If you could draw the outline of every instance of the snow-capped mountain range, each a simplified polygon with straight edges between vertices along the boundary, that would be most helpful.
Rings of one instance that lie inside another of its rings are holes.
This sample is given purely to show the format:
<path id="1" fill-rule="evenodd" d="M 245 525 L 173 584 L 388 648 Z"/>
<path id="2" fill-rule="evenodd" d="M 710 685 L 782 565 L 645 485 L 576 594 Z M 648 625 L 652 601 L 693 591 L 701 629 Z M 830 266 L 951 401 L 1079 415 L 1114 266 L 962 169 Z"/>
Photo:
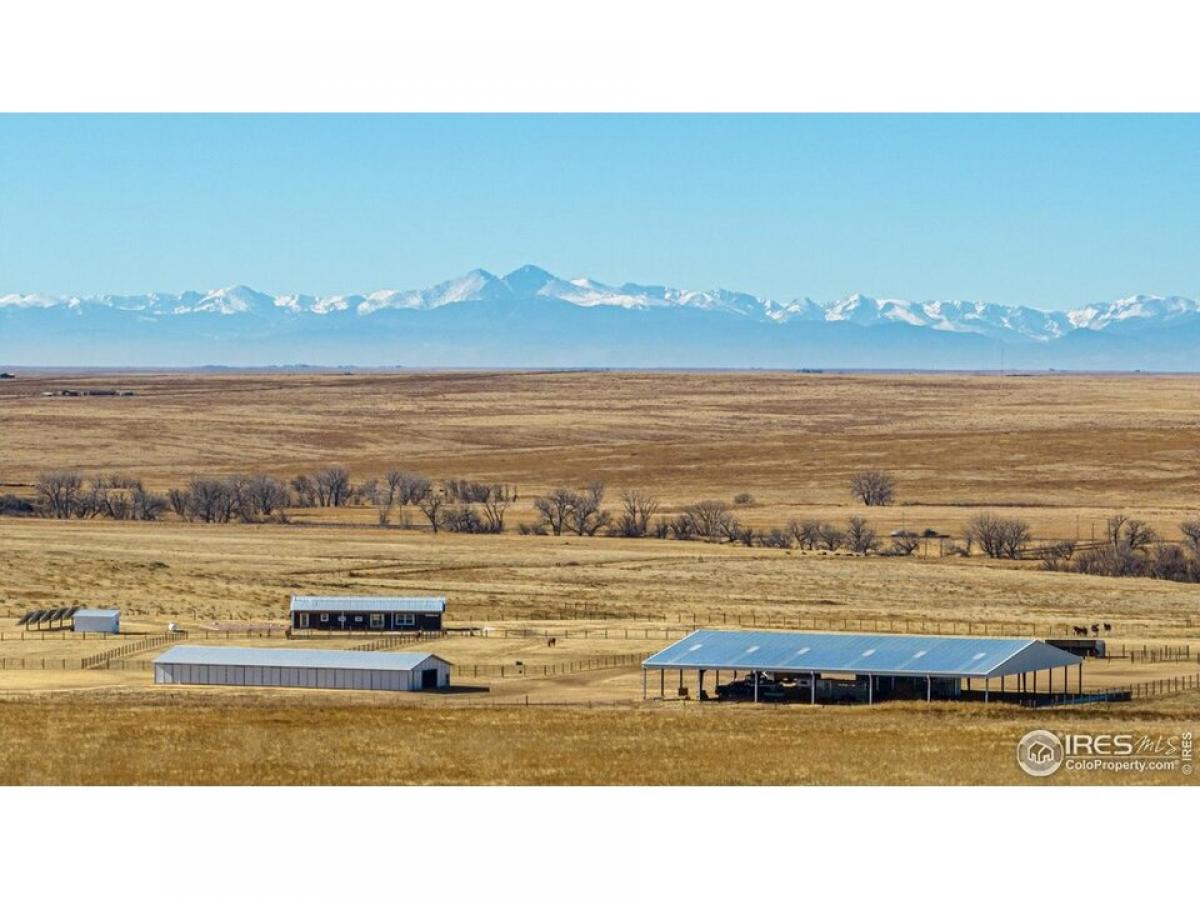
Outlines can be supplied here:
<path id="1" fill-rule="evenodd" d="M 886 367 L 990 367 L 998 344 L 1027 348 L 1011 359 L 1069 367 L 1080 363 L 1104 368 L 1145 367 L 1186 368 L 1192 345 L 1175 352 L 1181 334 L 1200 335 L 1200 302 L 1190 298 L 1139 295 L 1062 312 L 971 301 L 921 302 L 854 295 L 824 306 L 808 298 L 779 300 L 724 289 L 696 290 L 630 283 L 612 286 L 589 278 L 563 279 L 531 264 L 500 277 L 479 269 L 429 288 L 328 296 L 267 294 L 242 285 L 203 292 L 117 296 L 0 295 L 0 362 L 22 362 L 41 345 L 41 364 L 72 364 L 75 360 L 58 358 L 64 347 L 90 333 L 113 340 L 155 365 L 167 345 L 191 362 L 229 360 L 216 344 L 237 344 L 236 362 L 265 365 L 282 360 L 279 338 L 291 342 L 295 351 L 352 363 L 355 347 L 367 353 L 362 364 L 695 365 L 865 365 L 876 357 Z M 495 354 L 495 326 L 526 336 L 526 351 Z M 564 339 L 573 342 L 583 358 L 573 359 L 561 349 Z M 79 362 L 97 365 L 95 346 Z M 17 355 L 4 334 L 22 340 Z M 850 351 L 844 360 L 833 358 L 842 345 Z"/>

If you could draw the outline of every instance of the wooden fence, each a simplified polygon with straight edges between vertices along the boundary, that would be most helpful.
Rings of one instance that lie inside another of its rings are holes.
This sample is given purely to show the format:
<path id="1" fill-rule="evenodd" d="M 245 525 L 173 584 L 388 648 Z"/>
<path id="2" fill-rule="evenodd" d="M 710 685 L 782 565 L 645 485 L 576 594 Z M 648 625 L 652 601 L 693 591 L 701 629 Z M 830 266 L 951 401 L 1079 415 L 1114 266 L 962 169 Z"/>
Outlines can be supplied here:
<path id="1" fill-rule="evenodd" d="M 1122 644 L 1117 648 L 1110 644 L 1106 648 L 1106 658 L 1126 659 L 1132 662 L 1184 662 L 1189 661 L 1194 657 L 1189 644 L 1157 647 L 1150 647 L 1146 645 L 1139 647 Z M 1200 653 L 1196 656 L 1200 661 Z"/>
<path id="2" fill-rule="evenodd" d="M 187 636 L 186 632 L 177 631 L 152 636 L 137 642 L 128 643 L 94 655 L 83 658 L 80 662 L 80 667 L 84 669 L 98 667 L 112 660 L 122 658 L 179 641 Z"/>
<path id="3" fill-rule="evenodd" d="M 645 658 L 644 654 L 631 654 L 611 655 L 565 661 L 557 663 L 496 665 L 492 664 L 457 664 L 452 666 L 452 674 L 464 678 L 493 677 L 507 678 L 512 677 L 544 677 L 604 669 L 620 668 L 640 665 Z"/>
<path id="4" fill-rule="evenodd" d="M 400 634 L 393 634 L 347 648 L 356 651 L 376 651 L 404 645 L 435 640 L 444 637 L 445 632 L 411 632 Z"/>

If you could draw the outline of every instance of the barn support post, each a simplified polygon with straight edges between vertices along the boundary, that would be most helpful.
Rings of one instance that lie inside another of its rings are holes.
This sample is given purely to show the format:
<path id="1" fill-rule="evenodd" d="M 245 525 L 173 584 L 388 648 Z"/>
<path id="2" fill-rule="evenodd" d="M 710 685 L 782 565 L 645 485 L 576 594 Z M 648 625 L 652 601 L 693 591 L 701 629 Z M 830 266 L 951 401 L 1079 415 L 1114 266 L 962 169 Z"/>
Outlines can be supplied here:
<path id="1" fill-rule="evenodd" d="M 1082 685 L 1083 665 L 1082 660 L 1078 665 L 1078 688 L 1077 693 L 1082 696 L 1083 693 Z"/>
<path id="2" fill-rule="evenodd" d="M 1037 692 L 1037 673 L 1036 669 L 1033 673 L 1033 693 L 1036 694 Z"/>
<path id="3" fill-rule="evenodd" d="M 1048 694 L 1052 695 L 1053 691 L 1053 667 L 1048 670 L 1048 689 L 1047 687 Z"/>
<path id="4" fill-rule="evenodd" d="M 817 672 L 810 672 L 810 704 L 815 706 L 815 689 L 817 676 Z"/>
<path id="5" fill-rule="evenodd" d="M 643 677 L 643 700 L 647 700 L 647 670 L 643 667 L 642 671 Z"/>
<path id="6" fill-rule="evenodd" d="M 990 678 L 985 678 L 984 701 L 986 704 L 989 700 Z"/>
<path id="7" fill-rule="evenodd" d="M 927 675 L 926 677 L 927 685 L 927 702 L 931 702 L 932 692 L 931 686 L 932 682 L 931 676 Z"/>
<path id="8" fill-rule="evenodd" d="M 705 669 L 698 669 L 698 683 L 697 700 L 702 700 L 704 695 L 703 690 Z"/>
<path id="9" fill-rule="evenodd" d="M 752 671 L 751 676 L 753 680 L 753 702 L 758 704 L 758 684 L 759 680 L 757 671 Z"/>
<path id="10" fill-rule="evenodd" d="M 1069 667 L 1064 665 L 1063 692 L 1065 698 L 1069 693 Z"/>
<path id="11" fill-rule="evenodd" d="M 665 669 L 660 669 L 660 699 L 665 699 Z"/>
<path id="12" fill-rule="evenodd" d="M 868 673 L 868 705 L 873 705 L 873 688 L 874 676 Z"/>

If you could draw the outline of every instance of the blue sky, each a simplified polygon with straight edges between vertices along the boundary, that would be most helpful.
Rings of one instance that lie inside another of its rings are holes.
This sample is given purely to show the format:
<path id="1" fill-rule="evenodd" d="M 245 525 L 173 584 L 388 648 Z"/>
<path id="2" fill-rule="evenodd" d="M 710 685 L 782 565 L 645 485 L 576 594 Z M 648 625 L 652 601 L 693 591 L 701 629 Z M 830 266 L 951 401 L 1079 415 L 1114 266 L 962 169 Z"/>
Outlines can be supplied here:
<path id="1" fill-rule="evenodd" d="M 920 300 L 967 299 L 1063 308 L 1140 292 L 1200 294 L 1200 116 L 491 116 L 0 116 L 0 292 L 131 293 L 199 289 L 243 282 L 270 292 L 340 293 L 425 286 L 480 266 L 501 274 L 530 261 L 563 276 L 740 289 L 782 300 L 807 295 L 824 302 L 855 292 Z"/>

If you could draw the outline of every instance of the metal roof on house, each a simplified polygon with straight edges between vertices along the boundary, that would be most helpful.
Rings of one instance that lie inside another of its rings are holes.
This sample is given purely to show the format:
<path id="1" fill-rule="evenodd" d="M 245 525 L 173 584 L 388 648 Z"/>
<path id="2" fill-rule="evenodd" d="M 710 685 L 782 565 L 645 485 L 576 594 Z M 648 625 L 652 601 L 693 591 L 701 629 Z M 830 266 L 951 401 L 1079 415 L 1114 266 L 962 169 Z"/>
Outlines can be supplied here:
<path id="1" fill-rule="evenodd" d="M 110 619 L 119 616 L 119 609 L 78 609 L 74 615 L 74 619 L 89 618 L 103 618 Z"/>
<path id="2" fill-rule="evenodd" d="M 970 638 L 937 636 L 698 630 L 647 659 L 642 667 L 660 669 L 739 669 L 775 672 L 825 672 L 952 677 L 992 677 L 1080 664 L 1080 657 L 1033 639 Z"/>
<path id="3" fill-rule="evenodd" d="M 444 597 L 370 596 L 291 596 L 291 612 L 364 612 L 441 613 L 445 611 L 446 602 Z"/>
<path id="4" fill-rule="evenodd" d="M 208 665 L 363 670 L 410 671 L 431 658 L 447 663 L 435 654 L 414 652 L 301 650 L 216 646 L 175 645 L 157 657 L 153 662 L 198 665 Z"/>

